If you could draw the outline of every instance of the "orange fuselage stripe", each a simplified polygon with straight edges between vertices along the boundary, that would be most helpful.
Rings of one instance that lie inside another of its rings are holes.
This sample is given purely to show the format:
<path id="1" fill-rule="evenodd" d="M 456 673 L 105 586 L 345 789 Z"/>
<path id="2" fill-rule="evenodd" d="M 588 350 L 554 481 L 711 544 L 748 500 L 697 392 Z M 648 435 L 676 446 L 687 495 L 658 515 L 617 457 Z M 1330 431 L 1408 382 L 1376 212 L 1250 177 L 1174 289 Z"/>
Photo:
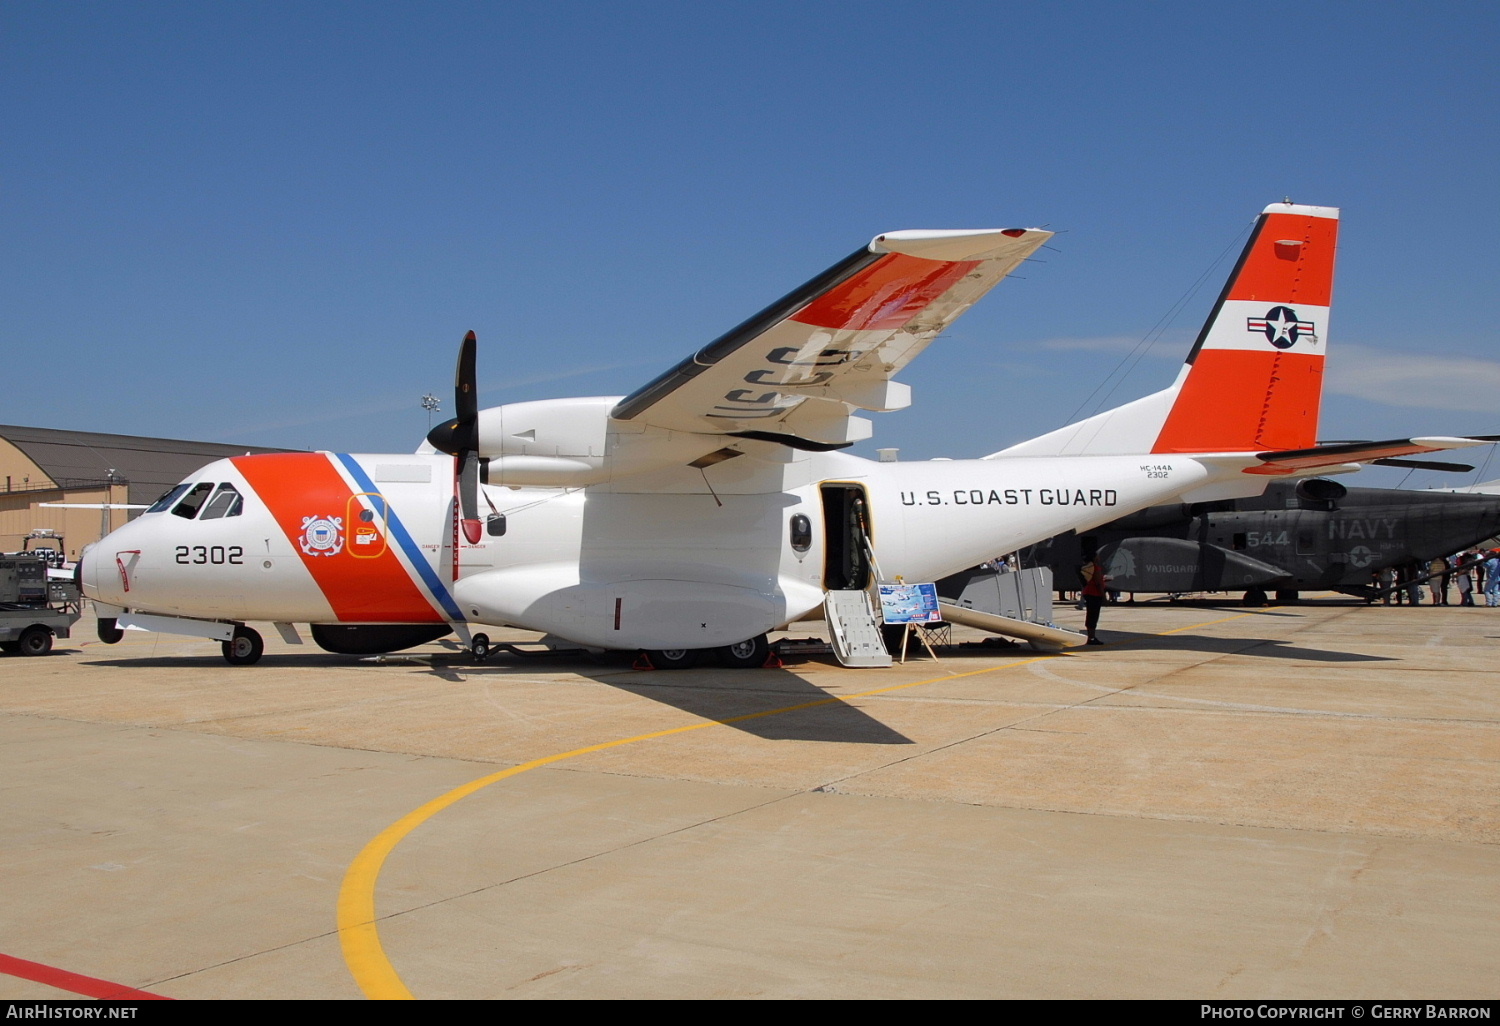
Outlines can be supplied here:
<path id="1" fill-rule="evenodd" d="M 250 455 L 231 459 L 261 501 L 265 503 L 341 622 L 389 622 L 412 623 L 440 622 L 444 619 L 416 585 L 388 542 L 378 556 L 360 559 L 351 548 L 354 527 L 347 520 L 354 493 L 332 464 L 330 455 L 293 453 Z M 312 554 L 304 546 L 305 518 L 344 518 L 341 550 L 332 555 Z"/>

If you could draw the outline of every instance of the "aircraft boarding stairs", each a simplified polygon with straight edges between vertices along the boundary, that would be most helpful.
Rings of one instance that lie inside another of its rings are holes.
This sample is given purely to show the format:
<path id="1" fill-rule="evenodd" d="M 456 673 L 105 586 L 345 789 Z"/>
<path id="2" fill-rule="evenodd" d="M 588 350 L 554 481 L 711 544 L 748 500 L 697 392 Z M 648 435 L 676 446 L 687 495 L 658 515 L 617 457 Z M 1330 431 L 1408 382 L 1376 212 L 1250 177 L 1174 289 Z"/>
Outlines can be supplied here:
<path id="1" fill-rule="evenodd" d="M 1051 625 L 1051 572 L 1043 569 L 1001 575 L 993 570 L 965 572 L 937 583 L 939 607 L 945 620 L 1024 641 L 1036 649 L 1055 651 L 1084 644 L 1086 636 Z M 894 662 L 883 637 L 883 622 L 878 595 L 878 582 L 884 580 L 871 542 L 860 502 L 856 500 L 851 506 L 842 550 L 857 563 L 836 579 L 859 587 L 831 588 L 825 591 L 824 616 L 834 653 L 842 665 L 852 667 L 888 667 Z M 1030 587 L 1020 586 L 1024 579 Z"/>
<path id="2" fill-rule="evenodd" d="M 872 545 L 864 526 L 862 522 L 852 533 L 858 545 L 856 552 L 862 554 L 865 566 L 862 576 L 866 578 L 866 587 L 828 590 L 825 595 L 824 611 L 832 648 L 841 665 L 852 667 L 887 667 L 892 665 L 892 658 L 884 643 L 876 582 L 882 579 Z"/>
<path id="3" fill-rule="evenodd" d="M 826 593 L 824 611 L 833 650 L 840 664 L 849 667 L 886 667 L 892 665 L 892 658 L 885 646 L 881 630 L 882 622 L 875 608 L 869 590 L 831 590 Z"/>
<path id="4" fill-rule="evenodd" d="M 1026 642 L 1039 651 L 1055 651 L 1085 644 L 1085 635 L 1031 619 L 1039 610 L 1017 608 L 1000 595 L 999 584 L 1009 584 L 1016 591 L 1024 579 L 1030 586 L 1023 589 L 1050 600 L 1051 572 L 1043 569 L 1005 575 L 972 572 L 939 582 L 940 605 L 944 620 Z M 886 647 L 882 630 L 882 619 L 871 590 L 846 589 L 826 591 L 824 613 L 833 650 L 841 665 L 852 667 L 883 667 L 892 665 L 892 657 Z M 1050 601 L 1046 602 L 1045 616 L 1050 614 Z"/>

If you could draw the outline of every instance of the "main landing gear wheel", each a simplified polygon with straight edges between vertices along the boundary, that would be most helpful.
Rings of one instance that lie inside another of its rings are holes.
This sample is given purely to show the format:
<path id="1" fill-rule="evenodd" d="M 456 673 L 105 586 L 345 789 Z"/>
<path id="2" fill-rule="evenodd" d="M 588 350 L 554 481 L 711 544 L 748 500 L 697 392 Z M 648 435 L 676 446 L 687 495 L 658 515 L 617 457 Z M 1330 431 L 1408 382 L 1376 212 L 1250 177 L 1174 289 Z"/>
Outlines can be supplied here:
<path id="1" fill-rule="evenodd" d="M 479 633 L 472 636 L 470 650 L 475 662 L 485 662 L 491 650 L 491 642 L 486 634 Z"/>
<path id="2" fill-rule="evenodd" d="M 97 634 L 101 642 L 112 645 L 118 643 L 123 637 L 123 630 L 117 626 L 117 618 L 110 618 L 100 617 L 97 622 Z"/>
<path id="3" fill-rule="evenodd" d="M 1246 591 L 1243 600 L 1243 605 L 1249 607 L 1262 607 L 1268 604 L 1267 594 L 1264 589 L 1253 588 Z"/>
<path id="4" fill-rule="evenodd" d="M 765 664 L 769 654 L 769 642 L 764 634 L 739 643 L 714 650 L 720 664 L 727 668 L 760 668 Z"/>
<path id="5" fill-rule="evenodd" d="M 23 631 L 18 640 L 18 653 L 24 656 L 41 656 L 50 652 L 53 645 L 53 634 L 48 628 L 34 625 Z"/>
<path id="6" fill-rule="evenodd" d="M 259 661 L 263 653 L 264 644 L 261 635 L 254 630 L 244 626 L 237 626 L 231 639 L 221 643 L 223 658 L 232 665 L 251 665 Z"/>
<path id="7" fill-rule="evenodd" d="M 672 670 L 685 669 L 696 665 L 698 656 L 697 650 L 681 649 L 668 649 L 666 650 L 648 650 L 646 653 L 653 667 L 660 670 Z"/>

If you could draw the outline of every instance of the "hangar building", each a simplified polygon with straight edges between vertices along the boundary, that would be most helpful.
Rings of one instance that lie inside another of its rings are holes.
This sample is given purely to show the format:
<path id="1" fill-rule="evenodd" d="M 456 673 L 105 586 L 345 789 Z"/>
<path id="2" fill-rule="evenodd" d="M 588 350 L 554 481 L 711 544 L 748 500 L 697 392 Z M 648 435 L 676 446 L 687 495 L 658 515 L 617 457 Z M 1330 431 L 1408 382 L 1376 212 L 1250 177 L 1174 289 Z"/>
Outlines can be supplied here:
<path id="1" fill-rule="evenodd" d="M 76 559 L 82 548 L 138 514 L 140 510 L 48 508 L 41 503 L 148 504 L 203 465 L 217 459 L 251 453 L 292 451 L 282 449 L 43 428 L 0 425 L 0 552 L 18 551 L 28 547 L 61 549 L 69 559 Z"/>

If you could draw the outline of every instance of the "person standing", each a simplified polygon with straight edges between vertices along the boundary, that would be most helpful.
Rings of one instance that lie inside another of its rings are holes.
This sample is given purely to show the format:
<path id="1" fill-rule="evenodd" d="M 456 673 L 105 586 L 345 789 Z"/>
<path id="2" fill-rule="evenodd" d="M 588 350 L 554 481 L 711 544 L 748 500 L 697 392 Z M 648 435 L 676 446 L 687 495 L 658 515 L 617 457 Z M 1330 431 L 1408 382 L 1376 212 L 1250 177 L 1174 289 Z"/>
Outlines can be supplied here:
<path id="1" fill-rule="evenodd" d="M 1087 555 L 1086 562 L 1079 568 L 1079 576 L 1083 583 L 1081 595 L 1086 612 L 1085 623 L 1085 631 L 1087 638 L 1086 645 L 1103 645 L 1096 633 L 1101 610 L 1106 596 L 1106 572 L 1096 553 Z"/>
<path id="2" fill-rule="evenodd" d="M 1408 605 L 1415 607 L 1420 605 L 1422 597 L 1422 588 L 1418 578 L 1422 576 L 1421 564 L 1415 560 L 1410 560 L 1404 566 L 1404 576 Z"/>
<path id="3" fill-rule="evenodd" d="M 1450 581 L 1450 567 L 1448 561 L 1443 557 L 1439 556 L 1433 558 L 1428 565 L 1429 585 L 1432 591 L 1432 605 L 1448 605 L 1448 589 Z"/>
<path id="4" fill-rule="evenodd" d="M 1490 607 L 1500 606 L 1500 550 L 1490 550 L 1484 562 L 1484 567 L 1486 582 L 1485 589 L 1486 605 Z"/>
<path id="5" fill-rule="evenodd" d="M 1460 598 L 1459 605 L 1464 606 L 1473 606 L 1473 566 L 1470 553 L 1460 552 L 1453 557 L 1452 562 L 1455 568 L 1454 572 L 1455 582 Z"/>

